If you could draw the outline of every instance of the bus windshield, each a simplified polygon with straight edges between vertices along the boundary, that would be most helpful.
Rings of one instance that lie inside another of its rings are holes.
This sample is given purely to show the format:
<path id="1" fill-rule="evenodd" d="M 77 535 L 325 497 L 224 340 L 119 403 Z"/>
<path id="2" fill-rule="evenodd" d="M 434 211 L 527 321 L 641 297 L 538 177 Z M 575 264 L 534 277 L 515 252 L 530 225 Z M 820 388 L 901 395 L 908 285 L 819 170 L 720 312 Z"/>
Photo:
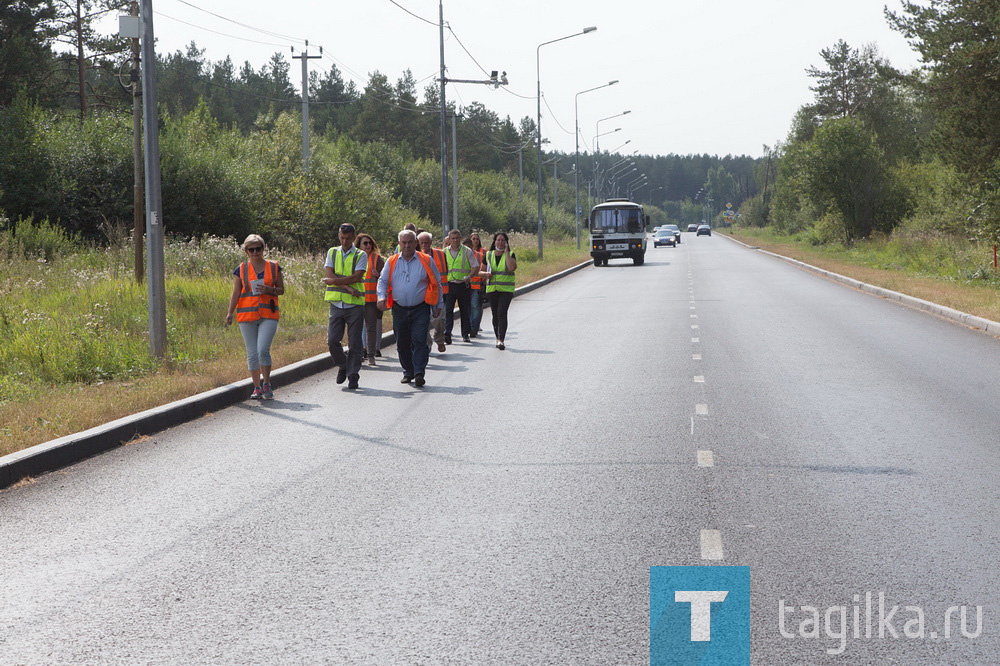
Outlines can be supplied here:
<path id="1" fill-rule="evenodd" d="M 637 208 L 625 208 L 621 209 L 611 208 L 602 208 L 592 211 L 591 228 L 594 233 L 636 233 L 642 231 L 643 225 L 641 211 Z"/>

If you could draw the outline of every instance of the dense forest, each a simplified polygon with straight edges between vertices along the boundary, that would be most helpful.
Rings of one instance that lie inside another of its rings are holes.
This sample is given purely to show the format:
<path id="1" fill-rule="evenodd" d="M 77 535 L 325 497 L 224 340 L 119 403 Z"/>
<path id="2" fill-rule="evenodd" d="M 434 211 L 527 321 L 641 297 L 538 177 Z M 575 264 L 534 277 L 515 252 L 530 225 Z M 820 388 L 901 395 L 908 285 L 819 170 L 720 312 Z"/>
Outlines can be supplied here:
<path id="1" fill-rule="evenodd" d="M 193 41 L 185 51 L 158 55 L 157 70 L 164 215 L 168 232 L 182 236 L 266 234 L 276 242 L 324 246 L 342 221 L 359 223 L 385 241 L 408 220 L 434 229 L 441 227 L 439 95 L 435 79 L 421 86 L 407 70 L 394 81 L 376 70 L 361 89 L 328 60 L 318 60 L 309 80 L 311 153 L 309 170 L 303 170 L 301 155 L 301 98 L 292 84 L 290 60 L 278 52 L 262 67 L 208 61 Z M 29 0 L 0 5 L 0 224 L 13 225 L 18 218 L 48 219 L 71 232 L 97 239 L 132 225 L 132 128 L 128 41 L 97 34 L 92 26 L 107 12 L 127 13 L 129 3 L 118 0 Z M 535 122 L 529 117 L 514 123 L 476 102 L 458 109 L 450 103 L 446 112 L 455 126 L 459 189 L 459 226 L 484 230 L 534 230 L 537 225 Z M 582 154 L 578 171 L 584 209 L 598 198 L 628 195 L 649 205 L 655 221 L 697 221 L 729 202 L 737 203 L 757 193 L 754 159 L 740 157 L 640 155 Z M 574 156 L 545 152 L 543 191 L 547 234 L 571 234 L 575 228 Z"/>
<path id="2" fill-rule="evenodd" d="M 842 41 L 822 49 L 809 73 L 815 100 L 799 110 L 786 139 L 767 149 L 764 158 L 698 155 L 644 155 L 621 146 L 610 154 L 583 154 L 578 165 L 584 209 L 597 198 L 626 195 L 649 205 L 655 222 L 720 221 L 726 202 L 739 209 L 738 223 L 806 234 L 816 243 L 845 242 L 893 232 L 953 234 L 975 239 L 996 239 L 1000 230 L 1000 40 L 1000 1 L 944 0 L 926 6 L 908 3 L 885 17 L 920 53 L 925 66 L 912 72 L 899 72 L 871 45 L 852 46 Z M 302 169 L 300 98 L 291 81 L 289 58 L 278 52 L 259 69 L 248 63 L 210 62 L 194 42 L 186 50 L 157 56 L 164 214 L 168 231 L 181 236 L 266 234 L 276 242 L 324 246 L 342 221 L 361 223 L 384 241 L 406 221 L 440 228 L 439 94 L 435 80 L 417 82 L 408 70 L 395 79 L 374 71 L 363 87 L 345 78 L 331 59 L 317 60 L 309 81 L 311 168 Z M 98 34 L 93 25 L 105 12 L 128 13 L 123 0 L 24 0 L 0 4 L 0 225 L 12 226 L 19 218 L 45 219 L 94 240 L 132 224 L 132 131 L 128 41 Z M 446 109 L 455 124 L 459 191 L 459 227 L 485 230 L 534 230 L 536 223 L 534 120 L 502 118 L 481 103 Z M 543 189 L 546 232 L 557 235 L 573 233 L 575 201 L 573 155 L 545 152 Z"/>

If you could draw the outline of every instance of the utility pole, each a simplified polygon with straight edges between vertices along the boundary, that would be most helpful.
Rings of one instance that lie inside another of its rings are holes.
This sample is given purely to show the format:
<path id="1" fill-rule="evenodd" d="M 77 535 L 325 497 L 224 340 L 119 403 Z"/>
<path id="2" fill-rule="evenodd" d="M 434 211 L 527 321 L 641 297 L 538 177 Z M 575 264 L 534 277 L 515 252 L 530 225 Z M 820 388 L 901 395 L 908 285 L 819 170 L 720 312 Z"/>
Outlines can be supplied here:
<path id="1" fill-rule="evenodd" d="M 452 180 L 453 184 L 452 193 L 453 212 L 452 219 L 452 228 L 458 229 L 458 172 L 457 149 L 457 133 L 456 126 L 458 114 L 452 114 Z"/>
<path id="2" fill-rule="evenodd" d="M 442 209 L 441 213 L 443 234 L 447 234 L 449 230 L 448 219 L 448 177 L 446 125 L 446 76 L 444 38 L 443 0 L 439 0 L 440 63 L 440 150 L 442 173 L 442 183 L 441 187 Z"/>
<path id="3" fill-rule="evenodd" d="M 144 277 L 144 229 L 143 212 L 144 206 L 143 187 L 142 136 L 142 97 L 139 85 L 140 71 L 140 41 L 138 37 L 131 38 L 132 66 L 130 73 L 133 100 L 133 169 L 134 173 L 133 194 L 133 217 L 134 273 L 137 284 L 142 284 Z M 132 0 L 129 14 L 136 19 L 139 15 L 138 1 Z"/>
<path id="4" fill-rule="evenodd" d="M 163 230 L 157 107 L 156 64 L 154 40 L 152 0 L 141 0 L 141 11 L 142 37 L 141 48 L 145 159 L 145 199 L 148 271 L 149 348 L 151 355 L 162 360 L 166 354 L 166 332 Z"/>
<path id="5" fill-rule="evenodd" d="M 310 151 L 309 142 L 309 99 L 308 76 L 308 59 L 318 59 L 322 57 L 322 47 L 320 47 L 320 55 L 311 57 L 308 53 L 308 40 L 305 41 L 305 49 L 301 55 L 291 57 L 301 60 L 302 74 L 302 120 L 303 170 L 308 172 L 309 168 Z M 291 51 L 294 53 L 294 46 Z"/>

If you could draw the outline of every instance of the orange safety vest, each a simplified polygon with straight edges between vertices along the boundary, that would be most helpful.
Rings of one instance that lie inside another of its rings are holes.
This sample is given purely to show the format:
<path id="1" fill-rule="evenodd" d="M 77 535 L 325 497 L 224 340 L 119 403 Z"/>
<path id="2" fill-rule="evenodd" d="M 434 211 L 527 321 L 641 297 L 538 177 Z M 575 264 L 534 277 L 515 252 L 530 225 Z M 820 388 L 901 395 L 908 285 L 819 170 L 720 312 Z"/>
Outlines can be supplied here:
<path id="1" fill-rule="evenodd" d="M 484 278 L 482 277 L 482 273 L 478 273 L 475 277 L 472 278 L 470 286 L 474 290 L 481 290 L 483 287 Z M 486 249 L 481 247 L 479 251 L 473 251 L 473 256 L 475 256 L 480 265 L 481 271 L 484 260 L 485 262 Z"/>
<path id="2" fill-rule="evenodd" d="M 278 320 L 279 316 L 278 298 L 274 295 L 266 294 L 253 295 L 249 274 L 250 264 L 247 260 L 240 265 L 240 276 L 242 288 L 236 311 L 238 322 L 251 322 L 263 318 Z M 277 273 L 277 264 L 266 260 L 263 279 L 266 286 L 275 286 Z"/>
<path id="3" fill-rule="evenodd" d="M 428 276 L 428 287 L 426 291 L 424 302 L 432 307 L 436 307 L 440 298 L 438 290 L 438 282 L 435 278 L 430 262 L 430 257 L 422 252 L 415 253 L 421 262 Z M 398 253 L 391 256 L 387 261 L 388 265 L 387 270 L 389 271 L 387 287 L 387 305 L 390 309 L 393 305 L 392 292 L 392 278 L 396 262 L 402 254 Z"/>
<path id="4" fill-rule="evenodd" d="M 377 287 L 378 277 L 374 275 L 378 261 L 381 257 L 372 250 L 368 257 L 366 272 L 363 277 L 365 303 L 373 303 L 377 302 Z"/>
<path id="5" fill-rule="evenodd" d="M 441 284 L 442 294 L 447 295 L 448 294 L 447 269 L 447 264 L 445 255 L 443 250 L 436 248 L 432 248 L 433 258 L 434 261 L 437 266 L 439 273 L 442 277 Z"/>

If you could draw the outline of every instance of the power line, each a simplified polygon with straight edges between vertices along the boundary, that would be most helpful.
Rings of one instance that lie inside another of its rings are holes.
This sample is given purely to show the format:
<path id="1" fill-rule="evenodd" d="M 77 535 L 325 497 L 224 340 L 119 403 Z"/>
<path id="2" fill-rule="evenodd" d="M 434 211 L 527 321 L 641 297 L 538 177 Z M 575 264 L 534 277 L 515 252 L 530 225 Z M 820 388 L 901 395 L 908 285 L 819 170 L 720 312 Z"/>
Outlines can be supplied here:
<path id="1" fill-rule="evenodd" d="M 491 73 L 486 70 L 482 66 L 476 59 L 469 51 L 465 46 L 449 24 L 448 25 L 448 30 L 458 43 L 462 49 L 487 77 L 491 77 Z"/>
<path id="2" fill-rule="evenodd" d="M 288 47 L 288 44 L 261 41 L 233 35 L 214 30 L 170 16 L 158 11 L 154 11 L 155 15 L 172 20 L 176 22 L 208 32 L 234 39 L 264 45 L 282 47 Z"/>
<path id="3" fill-rule="evenodd" d="M 566 129 L 565 129 L 555 116 L 555 115 L 551 108 L 548 104 L 546 97 L 542 94 L 542 100 L 549 111 L 552 119 L 561 130 L 568 134 L 572 135 L 574 133 Z"/>
<path id="4" fill-rule="evenodd" d="M 226 17 L 202 8 L 185 0 L 176 0 L 177 2 L 208 14 L 220 19 L 251 30 L 277 38 L 288 39 L 300 43 L 305 43 L 304 39 L 283 34 L 255 27 Z"/>
<path id="5" fill-rule="evenodd" d="M 417 19 L 433 26 L 438 27 L 438 24 L 434 22 L 420 16 L 411 11 L 394 0 L 387 0 L 392 4 Z"/>

